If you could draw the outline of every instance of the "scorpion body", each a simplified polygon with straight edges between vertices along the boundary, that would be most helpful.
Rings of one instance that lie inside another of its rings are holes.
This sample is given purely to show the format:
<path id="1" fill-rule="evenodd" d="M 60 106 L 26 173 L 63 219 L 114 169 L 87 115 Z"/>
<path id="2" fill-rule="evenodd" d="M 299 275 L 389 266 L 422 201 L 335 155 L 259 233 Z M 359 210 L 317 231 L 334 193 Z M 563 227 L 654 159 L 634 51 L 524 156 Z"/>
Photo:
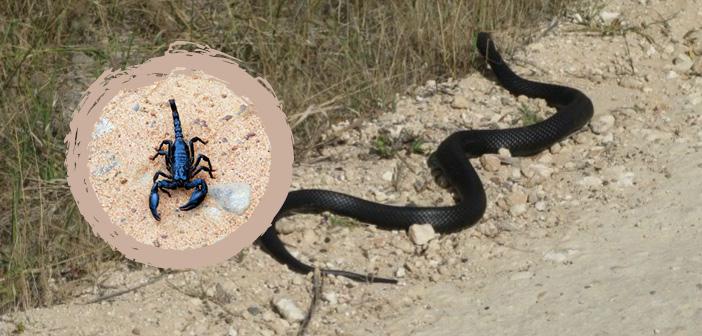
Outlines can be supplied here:
<path id="1" fill-rule="evenodd" d="M 184 140 L 182 128 L 174 98 L 169 100 L 172 112 L 175 136 L 174 141 L 164 139 L 156 150 L 156 154 L 149 159 L 153 160 L 161 155 L 165 156 L 165 162 L 169 174 L 159 171 L 154 175 L 149 202 L 150 211 L 156 220 L 161 220 L 157 209 L 159 202 L 159 190 L 165 192 L 170 198 L 171 194 L 166 190 L 180 188 L 195 189 L 187 203 L 178 208 L 183 211 L 191 210 L 201 204 L 207 194 L 207 185 L 202 178 L 191 179 L 201 171 L 207 172 L 214 179 L 212 165 L 207 155 L 199 154 L 195 159 L 194 143 L 199 142 L 204 144 L 208 142 L 197 137 L 193 137 L 188 143 Z M 207 162 L 207 166 L 200 166 L 201 161 Z M 162 148 L 167 145 L 166 151 Z M 157 179 L 164 176 L 162 180 Z"/>

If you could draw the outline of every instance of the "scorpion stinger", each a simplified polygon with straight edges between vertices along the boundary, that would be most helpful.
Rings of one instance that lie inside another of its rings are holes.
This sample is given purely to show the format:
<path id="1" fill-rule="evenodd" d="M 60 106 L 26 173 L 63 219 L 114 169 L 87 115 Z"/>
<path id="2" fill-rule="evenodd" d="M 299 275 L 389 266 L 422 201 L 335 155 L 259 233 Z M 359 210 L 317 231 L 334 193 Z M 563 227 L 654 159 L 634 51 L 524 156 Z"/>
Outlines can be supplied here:
<path id="1" fill-rule="evenodd" d="M 207 172 L 211 178 L 214 178 L 212 164 L 207 156 L 199 154 L 195 160 L 194 143 L 199 142 L 206 145 L 208 143 L 198 137 L 193 137 L 187 144 L 184 139 L 182 128 L 174 98 L 169 100 L 172 112 L 175 137 L 174 141 L 164 140 L 156 150 L 157 153 L 150 159 L 153 160 L 161 155 L 165 156 L 166 167 L 170 175 L 160 171 L 154 175 L 153 182 L 149 199 L 149 205 L 151 213 L 156 220 L 160 220 L 160 216 L 157 210 L 159 199 L 158 190 L 165 192 L 170 196 L 167 189 L 185 188 L 194 190 L 188 202 L 179 208 L 180 210 L 187 211 L 195 208 L 203 202 L 208 190 L 206 182 L 200 178 L 190 180 L 201 171 Z M 200 166 L 201 161 L 207 162 L 207 166 Z M 160 176 L 164 177 L 164 180 L 157 181 Z M 163 146 L 167 146 L 167 150 L 163 150 Z"/>

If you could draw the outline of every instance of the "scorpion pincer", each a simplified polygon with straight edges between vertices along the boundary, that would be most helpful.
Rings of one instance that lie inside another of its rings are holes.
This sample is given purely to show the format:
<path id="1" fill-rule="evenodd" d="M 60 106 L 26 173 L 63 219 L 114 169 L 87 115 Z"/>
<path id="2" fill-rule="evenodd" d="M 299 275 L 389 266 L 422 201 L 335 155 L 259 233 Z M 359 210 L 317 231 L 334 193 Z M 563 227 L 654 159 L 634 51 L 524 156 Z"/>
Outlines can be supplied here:
<path id="1" fill-rule="evenodd" d="M 157 153 L 149 159 L 153 160 L 161 155 L 165 156 L 165 162 L 169 174 L 159 171 L 154 175 L 149 202 L 150 211 L 156 220 L 160 220 L 160 216 L 157 210 L 159 199 L 158 191 L 160 190 L 171 196 L 167 189 L 174 189 L 178 188 L 195 189 L 187 203 L 179 207 L 180 210 L 185 211 L 193 209 L 202 203 L 208 191 L 207 185 L 203 179 L 199 178 L 190 180 L 201 171 L 207 172 L 211 178 L 215 177 L 211 174 L 215 171 L 212 167 L 210 160 L 207 156 L 200 154 L 194 159 L 194 143 L 199 142 L 206 145 L 208 143 L 198 137 L 194 137 L 186 144 L 183 137 L 183 133 L 175 101 L 174 99 L 170 99 L 169 101 L 172 112 L 174 127 L 175 137 L 174 141 L 168 140 L 163 140 L 158 148 L 156 148 Z M 199 166 L 202 161 L 206 162 L 208 166 Z M 160 175 L 166 179 L 157 181 Z M 164 145 L 168 148 L 163 150 Z"/>

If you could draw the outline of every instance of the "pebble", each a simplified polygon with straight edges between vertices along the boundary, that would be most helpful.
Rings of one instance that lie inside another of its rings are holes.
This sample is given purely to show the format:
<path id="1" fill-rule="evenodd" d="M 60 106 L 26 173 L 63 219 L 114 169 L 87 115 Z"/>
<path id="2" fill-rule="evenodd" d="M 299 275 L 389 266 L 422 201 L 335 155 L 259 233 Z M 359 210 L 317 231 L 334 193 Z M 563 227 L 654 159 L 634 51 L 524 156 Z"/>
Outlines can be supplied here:
<path id="1" fill-rule="evenodd" d="M 221 208 L 229 212 L 233 212 L 240 215 L 249 207 L 251 194 L 251 190 L 249 185 L 245 183 L 233 183 L 229 184 L 218 184 L 210 187 L 210 194 L 217 202 Z"/>
<path id="2" fill-rule="evenodd" d="M 523 214 L 527 211 L 527 205 L 525 204 L 516 204 L 518 205 L 511 206 L 509 211 L 511 215 L 515 217 L 519 216 Z"/>
<path id="3" fill-rule="evenodd" d="M 554 262 L 561 263 L 567 260 L 568 258 L 567 254 L 563 252 L 549 251 L 544 254 L 543 259 L 543 260 L 548 261 Z"/>
<path id="4" fill-rule="evenodd" d="M 533 178 L 531 177 L 537 176 L 542 178 L 546 178 L 550 177 L 553 172 L 553 169 L 543 164 L 535 163 L 534 164 L 522 165 L 521 170 L 522 168 L 522 174 L 528 178 Z"/>
<path id="5" fill-rule="evenodd" d="M 92 139 L 96 139 L 108 133 L 113 130 L 114 126 L 107 118 L 103 117 L 101 117 L 98 122 L 95 126 L 95 129 L 92 135 Z"/>
<path id="6" fill-rule="evenodd" d="M 404 266 L 403 266 L 401 267 L 400 267 L 396 270 L 395 275 L 398 278 L 402 278 L 406 276 L 406 270 Z"/>
<path id="7" fill-rule="evenodd" d="M 526 271 L 521 271 L 523 272 L 517 272 L 510 277 L 510 280 L 516 281 L 517 280 L 522 280 L 531 279 L 534 275 L 534 273 Z"/>
<path id="8" fill-rule="evenodd" d="M 436 234 L 433 228 L 430 224 L 414 224 L 409 227 L 408 232 L 410 238 L 413 243 L 417 245 L 424 245 L 436 237 Z"/>
<path id="9" fill-rule="evenodd" d="M 602 179 L 598 177 L 594 176 L 587 176 L 585 177 L 584 177 L 578 181 L 578 184 L 585 187 L 592 188 L 601 187 L 603 183 Z"/>
<path id="10" fill-rule="evenodd" d="M 528 195 L 523 192 L 519 190 L 516 190 L 512 192 L 507 196 L 507 202 L 509 206 L 519 205 L 528 203 L 527 202 Z"/>
<path id="11" fill-rule="evenodd" d="M 481 156 L 479 160 L 483 168 L 487 171 L 491 172 L 495 172 L 499 170 L 501 165 L 501 161 L 498 155 L 492 154 L 486 154 L 482 156 Z"/>
<path id="12" fill-rule="evenodd" d="M 508 159 L 512 157 L 510 150 L 506 148 L 499 148 L 498 151 L 499 158 Z"/>
<path id="13" fill-rule="evenodd" d="M 542 212 L 546 210 L 546 202 L 544 201 L 537 201 L 534 205 L 535 209 Z"/>
<path id="14" fill-rule="evenodd" d="M 138 112 L 140 108 L 140 104 L 138 103 L 134 103 L 131 107 L 131 108 L 134 112 Z"/>
<path id="15" fill-rule="evenodd" d="M 331 305 L 336 305 L 338 302 L 338 296 L 336 293 L 332 292 L 326 292 L 322 294 L 322 299 L 327 302 Z"/>
<path id="16" fill-rule="evenodd" d="M 694 73 L 699 76 L 702 76 L 702 56 L 701 56 L 697 58 L 691 69 L 693 73 Z"/>
<path id="17" fill-rule="evenodd" d="M 114 154 L 110 154 L 108 161 L 106 164 L 98 167 L 94 170 L 92 171 L 92 175 L 95 176 L 100 176 L 104 175 L 108 173 L 114 169 L 120 166 L 120 162 L 117 160 L 115 155 Z"/>
<path id="18" fill-rule="evenodd" d="M 291 322 L 296 322 L 304 320 L 305 316 L 304 312 L 296 305 L 294 301 L 288 298 L 278 298 L 273 301 L 273 305 L 278 313 L 287 320 Z"/>
<path id="19" fill-rule="evenodd" d="M 692 59 L 687 55 L 683 53 L 682 53 L 678 55 L 677 55 L 673 61 L 674 67 L 673 67 L 675 71 L 682 72 L 686 72 L 690 69 L 692 68 L 693 64 L 694 64 Z"/>
<path id="20" fill-rule="evenodd" d="M 625 77 L 621 79 L 620 78 L 619 84 L 621 87 L 640 90 L 643 89 L 644 85 L 642 82 L 637 79 L 633 77 Z"/>
<path id="21" fill-rule="evenodd" d="M 238 331 L 232 326 L 230 326 L 227 333 L 227 336 L 238 336 Z"/>
<path id="22" fill-rule="evenodd" d="M 686 43 L 694 53 L 698 55 L 702 55 L 702 29 L 698 29 L 696 30 L 692 30 L 687 32 L 684 36 Z"/>
<path id="23" fill-rule="evenodd" d="M 599 117 L 593 121 L 592 121 L 590 125 L 593 132 L 594 133 L 599 135 L 611 130 L 614 126 L 615 120 L 614 116 L 608 114 Z"/>
<path id="24" fill-rule="evenodd" d="M 383 173 L 382 178 L 383 180 L 388 182 L 392 181 L 393 177 L 393 172 L 391 171 L 385 171 L 387 172 Z"/>
<path id="25" fill-rule="evenodd" d="M 603 11 L 601 12 L 600 12 L 599 16 L 603 22 L 603 23 L 608 24 L 610 24 L 620 16 L 621 14 L 617 12 Z"/>
<path id="26" fill-rule="evenodd" d="M 455 109 L 466 109 L 469 107 L 469 103 L 467 99 L 463 96 L 455 96 L 451 104 L 451 107 Z"/>

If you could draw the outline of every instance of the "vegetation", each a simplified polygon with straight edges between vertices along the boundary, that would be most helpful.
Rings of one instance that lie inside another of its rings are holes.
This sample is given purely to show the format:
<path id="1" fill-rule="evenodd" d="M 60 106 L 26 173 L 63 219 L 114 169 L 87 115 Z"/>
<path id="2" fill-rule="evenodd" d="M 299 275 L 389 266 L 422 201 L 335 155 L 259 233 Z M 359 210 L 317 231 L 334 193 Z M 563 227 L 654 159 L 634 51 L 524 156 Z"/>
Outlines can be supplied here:
<path id="1" fill-rule="evenodd" d="M 0 1 L 0 144 L 0 240 L 0 312 L 11 309 L 53 304 L 62 300 L 61 290 L 89 280 L 99 262 L 122 257 L 93 235 L 78 211 L 66 184 L 64 162 L 64 139 L 72 112 L 79 102 L 80 94 L 106 67 L 118 68 L 141 63 L 151 57 L 163 54 L 172 40 L 190 40 L 205 44 L 241 59 L 246 67 L 268 79 L 283 102 L 298 143 L 310 148 L 328 123 L 351 116 L 364 118 L 391 107 L 394 94 L 425 80 L 461 76 L 469 71 L 474 52 L 470 45 L 472 35 L 477 29 L 502 30 L 512 27 L 527 27 L 538 18 L 556 14 L 568 0 L 528 0 L 404 1 L 319 0 L 297 1 L 271 0 L 258 1 L 182 0 L 141 1 L 63 0 Z"/>

